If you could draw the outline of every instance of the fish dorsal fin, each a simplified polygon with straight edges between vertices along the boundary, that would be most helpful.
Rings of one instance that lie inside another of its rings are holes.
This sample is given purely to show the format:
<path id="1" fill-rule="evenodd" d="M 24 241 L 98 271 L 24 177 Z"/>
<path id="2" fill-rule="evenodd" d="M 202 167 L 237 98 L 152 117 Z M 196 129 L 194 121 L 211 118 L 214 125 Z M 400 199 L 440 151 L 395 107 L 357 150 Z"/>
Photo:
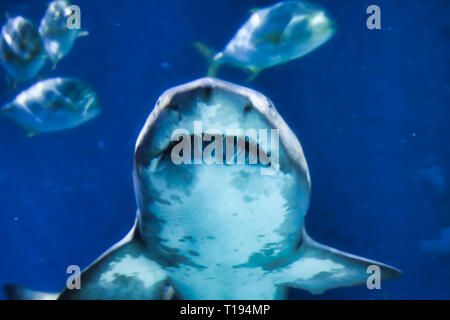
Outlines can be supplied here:
<path id="1" fill-rule="evenodd" d="M 198 42 L 193 43 L 193 45 L 197 50 L 208 62 L 211 61 L 216 53 L 216 51 L 210 48 L 206 45 L 202 43 Z"/>
<path id="2" fill-rule="evenodd" d="M 285 267 L 282 272 L 285 279 L 280 285 L 292 287 L 306 290 L 313 294 L 320 294 L 329 289 L 363 284 L 367 283 L 368 279 L 371 275 L 369 266 L 376 266 L 380 271 L 380 283 L 386 280 L 400 277 L 402 273 L 398 270 L 390 266 L 340 251 L 321 244 L 315 241 L 309 237 L 305 230 L 303 230 L 303 239 L 302 244 L 298 252 L 298 259 Z"/>

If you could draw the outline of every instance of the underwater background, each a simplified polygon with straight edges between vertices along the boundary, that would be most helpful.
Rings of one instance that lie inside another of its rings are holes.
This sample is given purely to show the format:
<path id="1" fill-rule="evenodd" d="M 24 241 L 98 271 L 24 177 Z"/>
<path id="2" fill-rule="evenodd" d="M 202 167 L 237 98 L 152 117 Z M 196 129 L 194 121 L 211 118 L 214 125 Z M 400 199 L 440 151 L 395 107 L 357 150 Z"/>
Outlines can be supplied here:
<path id="1" fill-rule="evenodd" d="M 312 187 L 311 205 L 306 221 L 309 234 L 318 241 L 339 249 L 393 265 L 405 272 L 402 278 L 382 283 L 382 290 L 369 290 L 364 286 L 334 289 L 318 296 L 292 289 L 292 299 L 450 299 L 450 293 L 450 108 L 450 21 L 448 17 L 450 2 L 443 0 L 401 0 L 351 1 L 315 0 L 336 22 L 336 34 L 325 44 L 304 57 L 263 71 L 253 82 L 247 83 L 245 72 L 224 66 L 218 77 L 255 89 L 269 97 L 301 141 L 311 173 Z M 199 40 L 220 51 L 248 17 L 250 9 L 264 7 L 277 1 L 137 0 L 72 1 L 81 8 L 81 26 L 91 34 L 77 40 L 71 52 L 59 62 L 55 70 L 47 66 L 46 76 L 77 77 L 89 83 L 96 90 L 103 110 L 100 116 L 74 129 L 27 137 L 19 127 L 6 119 L 0 119 L 0 286 L 10 282 L 41 291 L 62 291 L 67 279 L 66 267 L 74 264 L 85 267 L 128 232 L 134 221 L 136 207 L 131 176 L 135 140 L 160 94 L 166 89 L 204 76 L 208 65 L 191 44 Z M 24 16 L 38 24 L 48 5 L 47 1 L 1 0 L 0 13 L 5 24 L 4 13 Z M 374 3 L 381 8 L 381 30 L 368 30 L 366 8 Z M 0 104 L 11 101 L 18 92 L 30 86 L 32 82 L 21 84 L 14 90 L 8 88 L 6 81 L 0 81 Z"/>

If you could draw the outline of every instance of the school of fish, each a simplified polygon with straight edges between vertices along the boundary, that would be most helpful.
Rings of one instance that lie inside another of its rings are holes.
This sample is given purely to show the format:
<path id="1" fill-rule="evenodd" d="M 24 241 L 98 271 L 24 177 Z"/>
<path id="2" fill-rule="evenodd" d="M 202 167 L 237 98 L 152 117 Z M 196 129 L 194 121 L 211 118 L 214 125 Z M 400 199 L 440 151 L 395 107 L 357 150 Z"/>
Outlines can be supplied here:
<path id="1" fill-rule="evenodd" d="M 17 86 L 17 82 L 26 82 L 40 75 L 47 61 L 51 61 L 54 70 L 58 61 L 68 54 L 78 37 L 87 35 L 87 31 L 76 29 L 68 29 L 66 21 L 72 13 L 71 4 L 66 0 L 58 0 L 50 3 L 38 28 L 29 20 L 21 16 L 8 17 L 6 24 L 2 28 L 0 42 L 0 60 L 7 73 L 6 77 L 10 88 L 13 89 Z M 78 79 L 56 77 L 49 79 L 38 81 L 17 95 L 14 100 L 0 107 L 0 116 L 8 118 L 21 126 L 29 137 L 39 133 L 57 131 L 73 128 L 97 116 L 100 112 L 97 96 L 90 86 Z"/>

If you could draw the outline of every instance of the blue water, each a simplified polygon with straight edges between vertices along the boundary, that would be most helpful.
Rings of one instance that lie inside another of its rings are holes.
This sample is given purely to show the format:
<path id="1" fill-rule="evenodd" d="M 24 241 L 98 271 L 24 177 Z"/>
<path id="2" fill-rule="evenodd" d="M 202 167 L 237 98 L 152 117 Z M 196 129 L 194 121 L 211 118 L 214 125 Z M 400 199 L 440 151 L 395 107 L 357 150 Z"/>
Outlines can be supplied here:
<path id="1" fill-rule="evenodd" d="M 244 72 L 230 68 L 221 69 L 220 78 L 255 88 L 271 98 L 278 110 L 300 139 L 310 168 L 312 183 L 312 202 L 306 222 L 310 234 L 319 241 L 340 249 L 396 266 L 404 272 L 403 278 L 382 283 L 382 290 L 368 290 L 365 286 L 335 289 L 318 297 L 301 291 L 292 291 L 292 298 L 345 299 L 450 299 L 450 238 L 437 242 L 440 250 L 425 250 L 424 241 L 439 239 L 442 230 L 450 227 L 450 149 L 449 145 L 450 125 L 450 23 L 448 17 L 450 2 L 443 0 L 314 1 L 336 19 L 337 33 L 329 42 L 303 58 L 263 71 L 255 81 L 246 85 Z M 78 77 L 90 83 L 98 93 L 103 110 L 101 116 L 75 129 L 26 138 L 20 128 L 4 119 L 0 119 L 0 284 L 17 283 L 39 290 L 58 291 L 65 287 L 67 265 L 86 266 L 127 232 L 132 225 L 136 209 L 131 175 L 135 140 L 157 98 L 166 88 L 205 76 L 206 63 L 190 44 L 198 40 L 220 50 L 247 18 L 249 9 L 269 5 L 275 1 L 214 1 L 182 0 L 172 1 L 78 0 L 82 15 L 82 28 L 89 30 L 90 35 L 77 41 L 73 49 L 49 75 Z M 38 24 L 46 8 L 48 1 L 1 0 L 0 14 L 24 15 Z M 366 9 L 372 3 L 381 7 L 382 30 L 366 29 Z M 18 91 L 7 90 L 6 82 L 0 80 L 0 103 L 10 101 Z"/>

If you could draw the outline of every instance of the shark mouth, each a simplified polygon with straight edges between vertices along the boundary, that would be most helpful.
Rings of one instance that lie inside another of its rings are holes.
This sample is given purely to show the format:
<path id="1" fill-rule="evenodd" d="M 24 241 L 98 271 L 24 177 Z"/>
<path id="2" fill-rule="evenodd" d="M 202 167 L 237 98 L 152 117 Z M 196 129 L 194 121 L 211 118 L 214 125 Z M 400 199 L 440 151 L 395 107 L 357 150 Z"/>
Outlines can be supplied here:
<path id="1" fill-rule="evenodd" d="M 206 142 L 201 136 L 195 134 L 185 135 L 181 137 L 179 141 L 170 141 L 164 149 L 155 157 L 151 160 L 149 168 L 151 172 L 160 172 L 165 169 L 170 162 L 176 165 L 183 164 L 187 165 L 200 164 L 222 164 L 227 166 L 238 165 L 246 165 L 270 168 L 272 164 L 271 152 L 257 142 L 256 143 L 252 137 L 218 134 L 201 133 L 203 137 L 208 137 Z"/>

